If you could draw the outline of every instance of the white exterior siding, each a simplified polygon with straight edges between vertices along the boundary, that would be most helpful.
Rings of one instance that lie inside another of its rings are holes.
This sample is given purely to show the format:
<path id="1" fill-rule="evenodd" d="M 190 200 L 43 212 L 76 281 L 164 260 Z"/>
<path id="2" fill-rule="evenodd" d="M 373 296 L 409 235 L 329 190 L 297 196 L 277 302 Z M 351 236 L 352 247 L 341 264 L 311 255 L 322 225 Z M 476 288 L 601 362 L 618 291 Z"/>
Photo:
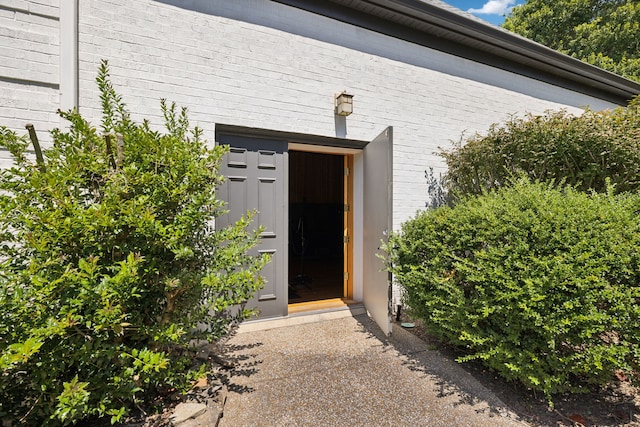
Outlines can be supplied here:
<path id="1" fill-rule="evenodd" d="M 204 9 L 197 11 L 173 6 L 157 1 L 81 1 L 79 14 L 80 106 L 83 112 L 98 119 L 99 102 L 94 80 L 100 59 L 109 59 L 114 83 L 136 119 L 149 118 L 156 124 L 160 123 L 159 98 L 165 97 L 189 108 L 192 123 L 204 128 L 207 139 L 213 140 L 214 122 L 328 136 L 344 136 L 333 112 L 333 95 L 345 89 L 354 95 L 354 113 L 346 119 L 346 137 L 370 141 L 387 126 L 394 126 L 394 229 L 424 206 L 427 199 L 424 172 L 429 166 L 443 172 L 443 161 L 434 153 L 462 135 L 485 131 L 491 123 L 505 121 L 510 115 L 564 108 L 578 113 L 580 106 L 591 105 L 595 110 L 612 106 L 606 102 L 547 84 L 279 4 L 258 0 L 188 2 Z"/>

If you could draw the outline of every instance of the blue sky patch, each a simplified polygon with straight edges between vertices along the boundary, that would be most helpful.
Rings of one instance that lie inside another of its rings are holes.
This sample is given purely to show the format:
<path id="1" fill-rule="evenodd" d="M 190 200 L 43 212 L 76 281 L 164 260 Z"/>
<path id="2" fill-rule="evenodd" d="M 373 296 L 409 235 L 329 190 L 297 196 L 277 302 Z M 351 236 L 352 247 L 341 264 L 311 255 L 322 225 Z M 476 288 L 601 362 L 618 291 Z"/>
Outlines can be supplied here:
<path id="1" fill-rule="evenodd" d="M 516 4 L 522 4 L 524 0 L 443 0 L 448 3 L 464 11 L 474 14 L 480 18 L 496 25 L 500 25 L 504 22 L 504 18 Z"/>

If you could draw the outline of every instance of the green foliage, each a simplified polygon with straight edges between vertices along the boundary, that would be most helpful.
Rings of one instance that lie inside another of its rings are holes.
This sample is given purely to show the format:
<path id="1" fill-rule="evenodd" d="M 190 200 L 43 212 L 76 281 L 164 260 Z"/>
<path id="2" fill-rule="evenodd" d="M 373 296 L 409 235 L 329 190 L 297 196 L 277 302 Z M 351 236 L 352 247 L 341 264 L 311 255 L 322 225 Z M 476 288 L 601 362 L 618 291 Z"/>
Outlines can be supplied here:
<path id="1" fill-rule="evenodd" d="M 52 147 L 45 151 L 45 165 L 37 168 L 27 151 L 28 141 L 3 128 L 0 132 L 0 145 L 11 151 L 15 167 L 0 172 L 0 368 L 0 418 L 27 425 L 49 425 L 70 424 L 87 417 L 109 417 L 114 424 L 134 405 L 162 390 L 187 388 L 191 380 L 202 373 L 202 367 L 194 363 L 194 339 L 216 340 L 226 334 L 233 323 L 252 314 L 243 305 L 263 283 L 259 273 L 268 258 L 248 256 L 248 250 L 256 244 L 259 230 L 249 231 L 249 217 L 226 229 L 216 231 L 212 226 L 214 218 L 224 213 L 222 202 L 216 199 L 215 189 L 222 179 L 217 170 L 226 147 L 207 147 L 198 129 L 190 130 L 186 111 L 161 101 L 168 133 L 153 131 L 147 123 L 135 124 L 109 81 L 107 62 L 100 67 L 98 80 L 103 108 L 102 135 L 75 111 L 59 113 L 71 123 L 68 131 L 54 130 Z"/>
<path id="2" fill-rule="evenodd" d="M 403 225 L 400 233 L 393 235 L 387 248 L 390 256 L 390 268 L 396 280 L 404 287 L 406 303 L 413 314 L 424 320 L 431 331 L 448 342 L 465 349 L 469 354 L 462 361 L 478 359 L 507 379 L 518 381 L 532 389 L 542 391 L 550 399 L 554 393 L 586 391 L 589 386 L 606 384 L 617 370 L 633 377 L 640 367 L 640 221 L 640 196 L 610 192 L 587 194 L 568 187 L 558 188 L 521 178 L 512 185 L 483 195 L 466 198 L 452 208 L 444 207 L 419 213 Z"/>
<path id="3" fill-rule="evenodd" d="M 514 7 L 504 23 L 504 28 L 552 48 L 631 79 L 640 81 L 640 3 L 636 0 L 561 0 L 557 1 L 543 0 L 527 0 L 524 4 Z"/>
<path id="4" fill-rule="evenodd" d="M 525 173 L 533 180 L 563 182 L 582 190 L 606 191 L 606 180 L 609 179 L 618 192 L 637 191 L 640 187 L 640 98 L 636 98 L 628 107 L 599 112 L 588 110 L 581 116 L 573 116 L 563 111 L 547 113 L 541 116 L 528 115 L 520 118 L 512 118 L 502 125 L 493 125 L 485 136 L 477 135 L 468 139 L 464 145 L 459 144 L 451 150 L 442 153 L 448 167 L 445 183 L 447 189 L 455 194 L 480 194 L 486 190 L 503 186 L 514 176 Z"/>

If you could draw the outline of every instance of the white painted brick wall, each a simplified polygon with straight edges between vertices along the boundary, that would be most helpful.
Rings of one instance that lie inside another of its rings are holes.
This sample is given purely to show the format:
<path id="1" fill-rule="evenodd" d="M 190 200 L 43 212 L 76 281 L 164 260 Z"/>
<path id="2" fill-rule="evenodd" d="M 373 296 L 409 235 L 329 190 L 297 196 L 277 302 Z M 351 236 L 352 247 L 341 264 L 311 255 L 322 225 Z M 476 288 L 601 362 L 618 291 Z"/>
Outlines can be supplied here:
<path id="1" fill-rule="evenodd" d="M 394 127 L 393 155 L 394 229 L 425 206 L 428 197 L 424 172 L 429 167 L 434 167 L 436 175 L 444 170 L 443 160 L 435 154 L 441 148 L 449 147 L 462 136 L 485 131 L 493 122 L 502 122 L 511 115 L 565 108 L 578 113 L 585 104 L 597 109 L 611 107 L 607 103 L 540 82 L 274 3 L 260 0 L 219 0 L 187 2 L 197 10 L 171 6 L 158 1 L 103 0 L 80 2 L 80 103 L 83 113 L 98 117 L 99 104 L 94 81 L 100 58 L 110 60 L 113 81 L 137 119 L 150 118 L 155 125 L 160 124 L 158 98 L 165 97 L 189 108 L 192 122 L 205 130 L 205 136 L 212 141 L 215 122 L 245 126 L 339 137 L 333 110 L 333 95 L 345 89 L 354 95 L 354 113 L 346 119 L 348 138 L 371 140 L 389 125 Z M 394 305 L 400 301 L 400 289 L 394 288 Z"/>
<path id="2" fill-rule="evenodd" d="M 4 9 L 11 9 L 29 12 L 35 14 L 53 17 L 58 17 L 59 0 L 0 0 L 0 6 Z"/>
<path id="3" fill-rule="evenodd" d="M 158 1 L 101 0 L 80 2 L 80 104 L 83 111 L 98 118 L 99 105 L 94 79 L 101 58 L 110 60 L 113 81 L 137 119 L 150 118 L 156 125 L 160 123 L 159 98 L 165 97 L 189 108 L 192 122 L 205 129 L 207 138 L 213 140 L 214 122 L 332 136 L 337 136 L 333 110 L 333 94 L 345 89 L 354 94 L 354 113 L 347 118 L 348 138 L 370 140 L 390 124 L 394 129 L 394 228 L 425 206 L 427 194 L 424 172 L 430 165 L 441 173 L 444 163 L 434 153 L 466 134 L 485 131 L 491 123 L 503 121 L 511 115 L 562 108 L 578 112 L 580 106 L 590 105 L 595 109 L 609 107 L 607 103 L 543 83 L 284 6 L 260 0 L 189 2 L 202 10 L 174 7 Z"/>
<path id="4" fill-rule="evenodd" d="M 59 106 L 59 21 L 58 0 L 44 1 L 0 0 L 0 126 L 5 126 L 21 134 L 26 134 L 25 125 L 30 122 L 34 125 L 42 142 L 46 146 L 50 140 L 48 131 L 59 125 L 59 118 L 56 113 Z M 8 153 L 0 149 L 0 167 L 8 165 Z"/>
<path id="5" fill-rule="evenodd" d="M 424 207 L 428 196 L 424 171 L 433 166 L 436 174 L 444 171 L 443 161 L 435 153 L 465 135 L 486 131 L 491 123 L 505 121 L 510 115 L 564 108 L 577 113 L 585 104 L 597 109 L 611 107 L 606 102 L 503 71 L 264 0 L 205 0 L 184 2 L 184 9 L 156 0 L 80 0 L 79 5 L 79 87 L 81 112 L 99 126 L 99 102 L 95 78 L 100 59 L 110 60 L 113 81 L 137 121 L 148 117 L 155 127 L 161 124 L 160 100 L 162 96 L 189 108 L 192 122 L 205 130 L 205 136 L 213 142 L 215 123 L 219 123 L 330 136 L 339 135 L 333 111 L 333 95 L 345 89 L 354 94 L 354 113 L 346 119 L 348 138 L 370 140 L 388 126 L 394 126 L 394 228 Z M 57 90 L 47 86 L 58 82 L 59 35 L 56 30 L 58 1 L 0 0 L 0 78 L 0 121 L 20 129 L 28 120 L 43 128 L 57 126 L 57 116 L 51 116 L 59 103 Z M 34 79 L 45 85 L 18 84 L 10 79 Z"/>

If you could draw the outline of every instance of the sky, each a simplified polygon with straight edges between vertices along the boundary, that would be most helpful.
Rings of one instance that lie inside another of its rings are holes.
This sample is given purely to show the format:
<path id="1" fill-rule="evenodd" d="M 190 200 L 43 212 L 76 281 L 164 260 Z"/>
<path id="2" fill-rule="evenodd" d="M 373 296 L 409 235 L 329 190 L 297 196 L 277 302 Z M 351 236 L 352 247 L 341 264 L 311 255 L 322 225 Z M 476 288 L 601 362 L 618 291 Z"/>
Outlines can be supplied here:
<path id="1" fill-rule="evenodd" d="M 508 14 L 511 8 L 517 4 L 522 4 L 524 0 L 444 0 L 445 2 L 454 6 L 464 11 L 471 13 L 484 20 L 497 25 L 503 24 L 504 19 L 504 15 Z"/>

